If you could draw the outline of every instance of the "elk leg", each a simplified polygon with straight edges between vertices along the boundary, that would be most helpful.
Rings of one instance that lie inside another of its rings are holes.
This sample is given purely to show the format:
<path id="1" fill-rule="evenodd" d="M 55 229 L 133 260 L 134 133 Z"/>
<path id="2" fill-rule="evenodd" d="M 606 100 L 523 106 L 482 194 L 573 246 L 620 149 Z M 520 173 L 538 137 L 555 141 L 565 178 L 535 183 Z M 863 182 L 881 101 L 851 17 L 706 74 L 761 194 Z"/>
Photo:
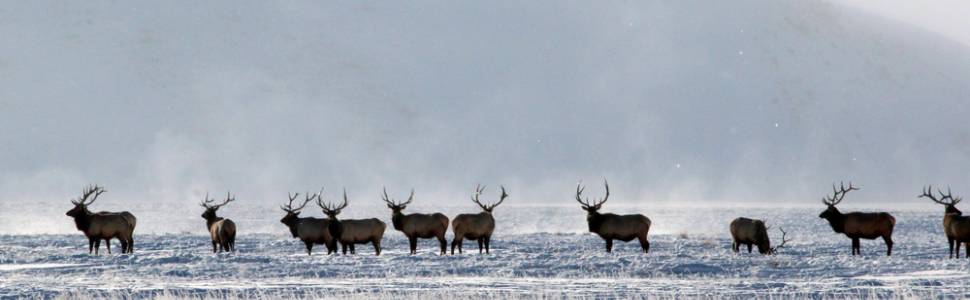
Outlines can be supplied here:
<path id="1" fill-rule="evenodd" d="M 447 241 L 444 235 L 445 234 L 442 234 L 436 238 L 438 239 L 440 246 L 440 255 L 444 255 L 447 254 Z"/>
<path id="2" fill-rule="evenodd" d="M 456 248 L 460 249 L 459 250 L 459 254 L 463 253 L 462 252 L 461 249 L 459 245 L 462 243 L 463 239 L 464 238 L 457 235 L 455 235 L 451 244 L 451 254 L 454 255 L 455 249 Z"/>
<path id="3" fill-rule="evenodd" d="M 485 249 L 485 253 L 488 254 L 490 254 L 490 235 L 486 235 L 484 238 Z"/>
<path id="4" fill-rule="evenodd" d="M 312 255 L 312 253 L 313 243 L 308 241 L 304 241 L 305 245 L 308 255 Z"/>
<path id="5" fill-rule="evenodd" d="M 613 244 L 613 240 L 611 239 L 606 239 L 606 247 L 607 253 L 611 253 L 612 252 Z"/>
<path id="6" fill-rule="evenodd" d="M 740 249 L 740 244 L 736 241 L 734 241 L 732 245 L 732 248 L 733 252 L 738 253 L 739 253 Z"/>
<path id="7" fill-rule="evenodd" d="M 965 243 L 964 247 L 966 255 L 965 253 L 965 257 L 969 259 L 970 259 L 970 251 L 965 250 L 968 249 L 970 249 L 970 243 Z"/>
<path id="8" fill-rule="evenodd" d="M 855 254 L 861 255 L 861 252 L 860 241 L 858 238 L 854 238 L 853 237 L 852 242 L 853 255 L 857 255 Z"/>
<path id="9" fill-rule="evenodd" d="M 649 253 L 649 242 L 645 236 L 642 236 L 638 238 L 641 246 L 644 252 L 645 253 Z"/>
<path id="10" fill-rule="evenodd" d="M 380 240 L 376 240 L 376 239 L 372 241 L 375 251 L 375 255 L 378 256 L 380 255 L 381 251 Z"/>
<path id="11" fill-rule="evenodd" d="M 128 253 L 133 253 L 133 238 L 129 235 L 126 239 L 125 245 L 123 247 L 125 248 L 123 252 Z"/>
<path id="12" fill-rule="evenodd" d="M 752 253 L 752 250 L 753 244 L 749 244 L 751 243 L 747 244 L 746 244 L 748 252 L 748 253 Z"/>
<path id="13" fill-rule="evenodd" d="M 479 249 L 479 253 L 482 254 L 483 250 L 484 242 L 484 238 L 482 237 L 480 237 L 477 241 Z"/>
<path id="14" fill-rule="evenodd" d="M 99 239 L 95 239 L 95 246 L 94 251 L 95 249 L 95 255 L 99 255 L 99 251 L 101 240 Z"/>
<path id="15" fill-rule="evenodd" d="M 348 245 L 345 243 L 339 243 L 341 244 L 342 254 L 345 255 L 347 254 L 348 250 Z"/>
<path id="16" fill-rule="evenodd" d="M 107 251 L 109 255 L 111 254 L 110 241 L 110 239 L 104 239 L 106 245 Z"/>
<path id="17" fill-rule="evenodd" d="M 89 254 L 92 254 L 94 251 L 94 239 L 90 239 L 89 237 Z"/>
<path id="18" fill-rule="evenodd" d="M 355 245 L 356 244 L 352 243 L 349 245 L 351 254 L 356 254 Z"/>
<path id="19" fill-rule="evenodd" d="M 893 245 L 894 244 L 891 238 L 891 236 L 884 236 L 883 238 L 887 247 L 887 256 L 891 256 Z"/>
<path id="20" fill-rule="evenodd" d="M 417 238 L 415 237 L 408 237 L 409 240 L 410 254 L 416 254 Z"/>

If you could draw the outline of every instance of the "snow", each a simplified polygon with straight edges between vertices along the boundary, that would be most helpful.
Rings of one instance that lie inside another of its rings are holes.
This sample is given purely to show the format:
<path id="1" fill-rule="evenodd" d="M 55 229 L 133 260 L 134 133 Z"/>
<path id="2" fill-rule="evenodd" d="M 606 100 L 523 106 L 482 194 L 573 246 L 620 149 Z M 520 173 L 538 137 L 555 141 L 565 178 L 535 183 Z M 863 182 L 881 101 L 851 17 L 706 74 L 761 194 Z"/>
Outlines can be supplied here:
<path id="1" fill-rule="evenodd" d="M 905 297 L 970 296 L 966 283 L 968 276 L 969 259 L 947 259 L 946 242 L 941 230 L 941 212 L 933 209 L 893 211 L 898 221 L 894 238 L 896 245 L 893 257 L 885 257 L 882 241 L 863 241 L 863 256 L 850 256 L 850 240 L 832 232 L 825 221 L 816 217 L 821 208 L 690 208 L 642 210 L 654 220 L 651 254 L 640 254 L 636 243 L 619 243 L 612 254 L 605 253 L 601 238 L 574 229 L 586 224 L 555 225 L 546 232 L 520 232 L 512 225 L 583 216 L 583 212 L 575 207 L 523 208 L 512 206 L 496 210 L 499 225 L 491 255 L 479 255 L 472 244 L 466 241 L 465 254 L 438 256 L 435 241 L 421 241 L 418 255 L 408 255 L 404 235 L 389 228 L 384 241 L 384 254 L 376 258 L 366 245 L 356 256 L 325 255 L 325 249 L 317 249 L 313 256 L 306 256 L 300 243 L 288 236 L 283 224 L 277 227 L 278 234 L 241 234 L 237 242 L 239 253 L 211 255 L 207 237 L 201 234 L 137 234 L 135 255 L 89 255 L 82 235 L 0 235 L 0 296 L 55 297 L 118 297 L 132 293 L 140 296 L 226 298 L 301 298 L 366 296 L 400 298 L 472 298 L 480 296 L 520 298 L 551 297 L 659 297 L 715 295 L 733 298 L 767 297 L 780 298 Z M 731 253 L 727 224 L 736 216 L 762 217 L 775 226 L 784 226 L 794 240 L 777 256 Z"/>

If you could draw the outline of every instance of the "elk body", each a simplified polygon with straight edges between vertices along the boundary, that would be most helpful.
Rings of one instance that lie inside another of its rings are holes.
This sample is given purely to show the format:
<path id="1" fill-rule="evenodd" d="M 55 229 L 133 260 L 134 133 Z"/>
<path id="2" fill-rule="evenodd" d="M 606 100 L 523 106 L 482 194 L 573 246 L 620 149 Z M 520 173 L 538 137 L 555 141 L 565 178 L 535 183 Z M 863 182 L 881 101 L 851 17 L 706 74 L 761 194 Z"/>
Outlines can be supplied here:
<path id="1" fill-rule="evenodd" d="M 606 194 L 604 198 L 591 204 L 588 199 L 582 200 L 582 193 L 585 188 L 580 185 L 577 186 L 576 197 L 576 201 L 580 203 L 583 209 L 588 212 L 587 218 L 589 231 L 596 234 L 606 241 L 606 252 L 612 252 L 613 244 L 614 239 L 627 242 L 638 239 L 644 253 L 649 253 L 649 247 L 648 234 L 651 224 L 651 220 L 642 214 L 620 215 L 609 213 L 604 214 L 599 212 L 602 205 L 608 200 L 609 194 L 608 182 L 604 182 L 606 189 Z"/>
<path id="2" fill-rule="evenodd" d="M 446 254 L 446 241 L 445 236 L 449 223 L 448 217 L 440 213 L 426 214 L 403 214 L 402 212 L 413 199 L 414 191 L 412 190 L 408 200 L 402 203 L 396 202 L 388 197 L 386 190 L 384 188 L 383 199 L 392 211 L 392 222 L 395 229 L 402 232 L 409 239 L 410 254 L 416 254 L 417 240 L 420 238 L 424 239 L 435 238 L 439 241 L 441 255 Z"/>
<path id="3" fill-rule="evenodd" d="M 950 258 L 959 258 L 959 253 L 960 243 L 964 243 L 967 254 L 966 257 L 970 259 L 970 217 L 962 216 L 962 212 L 954 206 L 963 199 L 958 197 L 954 198 L 949 190 L 947 194 L 943 194 L 941 190 L 937 190 L 940 195 L 939 199 L 933 196 L 931 191 L 932 187 L 927 187 L 919 197 L 925 197 L 937 203 L 945 206 L 945 212 L 943 220 L 943 224 L 944 232 L 947 237 L 949 245 Z"/>
<path id="4" fill-rule="evenodd" d="M 371 243 L 375 250 L 375 255 L 380 255 L 381 251 L 381 242 L 387 224 L 375 218 L 365 219 L 353 219 L 341 220 L 337 218 L 340 213 L 348 204 L 346 191 L 344 191 L 342 204 L 336 205 L 324 204 L 322 200 L 322 196 L 317 198 L 317 204 L 329 218 L 329 222 L 328 229 L 330 234 L 341 245 L 343 254 L 347 254 L 348 248 L 351 254 L 356 254 L 355 247 L 356 244 L 362 244 Z"/>
<path id="5" fill-rule="evenodd" d="M 84 190 L 81 197 L 77 200 L 71 200 L 75 207 L 65 214 L 73 218 L 77 229 L 85 234 L 89 241 L 89 253 L 98 254 L 101 240 L 104 240 L 109 254 L 111 253 L 110 246 L 110 240 L 116 238 L 120 241 L 123 253 L 133 253 L 133 234 L 136 224 L 136 218 L 130 213 L 126 211 L 120 212 L 101 212 L 93 213 L 89 211 L 87 207 L 95 201 L 105 190 L 99 186 L 92 186 Z"/>
<path id="6" fill-rule="evenodd" d="M 456 246 L 461 254 L 464 239 L 474 240 L 478 241 L 479 251 L 481 254 L 484 245 L 485 253 L 489 253 L 490 243 L 490 239 L 495 227 L 495 221 L 492 215 L 492 210 L 503 202 L 509 196 L 503 186 L 501 187 L 502 193 L 499 201 L 493 204 L 489 205 L 482 204 L 479 200 L 480 194 L 484 191 L 484 187 L 480 186 L 476 188 L 476 192 L 472 197 L 472 201 L 478 205 L 483 211 L 477 214 L 460 214 L 453 219 L 452 225 L 454 236 L 451 246 L 451 254 L 454 254 Z"/>
<path id="7" fill-rule="evenodd" d="M 768 233 L 769 227 L 761 220 L 738 217 L 730 223 L 730 230 L 733 240 L 732 248 L 735 253 L 739 253 L 741 245 L 747 245 L 748 254 L 752 252 L 752 245 L 757 246 L 759 253 L 767 255 L 776 253 L 778 249 L 781 249 L 788 241 L 786 238 L 786 233 L 783 229 L 779 228 L 782 233 L 782 243 L 776 247 L 772 247 Z"/>
<path id="8" fill-rule="evenodd" d="M 822 202 L 827 205 L 827 209 L 820 214 L 819 217 L 827 220 L 832 228 L 835 232 L 844 234 L 852 240 L 852 255 L 861 254 L 860 239 L 868 239 L 870 240 L 882 237 L 887 247 L 887 256 L 891 255 L 893 246 L 892 235 L 896 221 L 894 217 L 888 213 L 884 212 L 865 213 L 861 212 L 841 213 L 836 207 L 844 198 L 847 192 L 859 189 L 850 183 L 848 189 L 842 183 L 838 189 L 833 184 L 833 196 L 826 198 L 823 197 Z"/>
<path id="9" fill-rule="evenodd" d="M 289 204 L 280 207 L 287 214 L 279 221 L 288 227 L 293 237 L 301 240 L 305 245 L 308 255 L 311 255 L 313 246 L 321 244 L 325 245 L 328 250 L 328 254 L 336 253 L 336 242 L 329 233 L 329 220 L 310 217 L 304 218 L 298 217 L 302 209 L 311 201 L 315 198 L 319 197 L 319 194 L 314 195 L 306 194 L 304 202 L 299 207 L 293 208 L 293 201 L 299 196 L 299 192 L 294 195 L 289 195 Z"/>
<path id="10" fill-rule="evenodd" d="M 206 222 L 206 226 L 211 238 L 213 253 L 221 251 L 234 252 L 235 248 L 235 244 L 236 228 L 235 223 L 231 220 L 216 216 L 217 210 L 235 199 L 228 192 L 226 199 L 222 204 L 215 204 L 213 199 L 209 199 L 207 194 L 200 205 L 206 209 L 201 216 Z"/>

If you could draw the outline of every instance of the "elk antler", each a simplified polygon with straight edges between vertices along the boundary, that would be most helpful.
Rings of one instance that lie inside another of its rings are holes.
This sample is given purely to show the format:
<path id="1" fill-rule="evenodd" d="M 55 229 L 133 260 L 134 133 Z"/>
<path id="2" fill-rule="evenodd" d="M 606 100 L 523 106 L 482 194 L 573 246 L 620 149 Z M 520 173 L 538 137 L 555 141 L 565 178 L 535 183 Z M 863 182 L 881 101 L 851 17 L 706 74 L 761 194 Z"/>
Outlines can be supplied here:
<path id="1" fill-rule="evenodd" d="M 400 207 L 405 206 L 411 203 L 413 199 L 414 193 L 414 189 L 412 189 L 410 194 L 408 200 L 402 203 L 398 203 L 394 200 L 389 197 L 386 191 L 386 187 L 383 188 L 383 193 L 382 197 L 383 201 L 387 202 L 389 206 L 396 207 Z"/>
<path id="2" fill-rule="evenodd" d="M 235 200 L 234 196 L 231 195 L 231 192 L 227 192 L 227 196 L 225 201 L 222 203 L 213 205 L 213 204 L 215 200 L 213 199 L 209 199 L 208 195 L 208 191 L 205 196 L 204 200 L 200 205 L 207 209 L 211 209 L 216 210 L 229 203 Z"/>
<path id="3" fill-rule="evenodd" d="M 95 201 L 100 195 L 107 191 L 102 187 L 97 185 L 93 185 L 85 188 L 82 192 L 82 196 L 77 200 L 71 200 L 72 203 L 76 205 L 89 205 Z M 88 202 L 88 198 L 92 196 L 93 194 L 93 199 L 92 197 Z"/>
<path id="4" fill-rule="evenodd" d="M 288 204 L 281 206 L 281 209 L 287 212 L 292 213 L 298 212 L 304 208 L 308 202 L 310 202 L 314 198 L 319 196 L 319 194 L 314 195 L 306 198 L 306 200 L 299 207 L 295 208 L 292 207 L 293 203 L 298 197 L 300 193 L 294 194 L 288 194 L 289 200 Z M 309 193 L 306 194 L 309 195 Z"/>
<path id="5" fill-rule="evenodd" d="M 490 211 L 502 203 L 509 195 L 508 195 L 504 186 L 500 186 L 502 191 L 502 194 L 499 201 L 490 205 L 485 205 L 479 201 L 479 197 L 485 189 L 485 186 L 477 185 L 475 195 L 474 193 L 472 197 L 472 201 L 474 202 L 484 210 L 486 211 Z"/>
<path id="6" fill-rule="evenodd" d="M 844 182 L 840 182 L 839 189 L 833 183 L 833 195 L 830 197 L 823 197 L 822 202 L 827 205 L 832 206 L 839 204 L 844 198 L 847 192 L 855 190 L 859 190 L 859 188 L 853 186 L 850 181 L 848 189 L 845 187 Z"/>
<path id="7" fill-rule="evenodd" d="M 590 204 L 588 196 L 584 201 L 582 198 L 582 193 L 585 188 L 580 182 L 577 187 L 576 200 L 582 205 L 587 208 L 593 207 L 598 209 L 607 201 L 610 194 L 609 189 L 608 183 L 604 178 L 604 183 L 606 191 L 605 197 L 601 200 L 595 201 L 595 204 Z"/>
<path id="8" fill-rule="evenodd" d="M 941 197 L 938 199 L 932 195 L 932 186 L 928 186 L 924 188 L 922 195 L 918 196 L 920 198 L 928 198 L 933 201 L 939 204 L 950 206 L 954 205 L 962 201 L 962 198 L 952 196 L 952 191 L 948 186 L 948 190 L 946 194 L 943 193 L 941 189 L 937 188 L 937 191 Z M 945 200 L 949 199 L 949 201 Z"/>
<path id="9" fill-rule="evenodd" d="M 328 203 L 324 204 L 322 200 L 322 196 L 317 198 L 317 205 L 322 209 L 325 214 L 330 215 L 338 215 L 342 209 L 346 207 L 348 204 L 347 198 L 346 189 L 344 189 L 343 194 L 343 202 L 340 206 L 333 207 Z"/>
<path id="10" fill-rule="evenodd" d="M 780 227 L 779 228 L 779 229 L 782 233 L 782 243 L 775 247 L 770 248 L 770 252 L 773 254 L 777 252 L 780 249 L 784 248 L 786 243 L 790 241 L 787 237 L 787 232 L 782 229 L 784 228 Z"/>

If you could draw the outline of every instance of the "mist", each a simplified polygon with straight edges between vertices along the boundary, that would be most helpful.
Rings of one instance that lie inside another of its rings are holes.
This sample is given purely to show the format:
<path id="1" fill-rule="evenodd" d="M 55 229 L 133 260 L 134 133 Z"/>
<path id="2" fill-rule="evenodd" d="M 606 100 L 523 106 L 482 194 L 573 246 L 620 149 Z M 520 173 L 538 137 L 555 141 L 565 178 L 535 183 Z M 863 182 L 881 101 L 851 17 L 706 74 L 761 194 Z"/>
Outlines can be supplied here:
<path id="1" fill-rule="evenodd" d="M 505 185 L 512 195 L 507 205 L 571 205 L 576 182 L 582 180 L 592 196 L 602 193 L 602 180 L 609 179 L 614 205 L 816 205 L 834 181 L 850 181 L 863 188 L 846 205 L 920 205 L 919 190 L 925 184 L 950 185 L 957 194 L 970 190 L 970 129 L 963 120 L 970 112 L 970 45 L 948 34 L 836 2 L 740 1 L 655 1 L 602 4 L 578 2 L 306 2 L 102 3 L 11 2 L 0 14 L 0 147 L 0 204 L 8 217 L 0 223 L 0 231 L 22 231 L 23 222 L 64 225 L 50 231 L 72 230 L 64 212 L 86 184 L 103 184 L 109 191 L 94 205 L 96 210 L 121 210 L 133 206 L 160 208 L 160 216 L 194 214 L 202 194 L 234 191 L 240 203 L 276 218 L 288 192 L 317 191 L 322 185 L 331 199 L 345 186 L 356 204 L 379 207 L 382 186 L 399 199 L 415 188 L 415 209 L 469 204 L 468 195 L 482 182 L 496 198 L 498 185 Z"/>

